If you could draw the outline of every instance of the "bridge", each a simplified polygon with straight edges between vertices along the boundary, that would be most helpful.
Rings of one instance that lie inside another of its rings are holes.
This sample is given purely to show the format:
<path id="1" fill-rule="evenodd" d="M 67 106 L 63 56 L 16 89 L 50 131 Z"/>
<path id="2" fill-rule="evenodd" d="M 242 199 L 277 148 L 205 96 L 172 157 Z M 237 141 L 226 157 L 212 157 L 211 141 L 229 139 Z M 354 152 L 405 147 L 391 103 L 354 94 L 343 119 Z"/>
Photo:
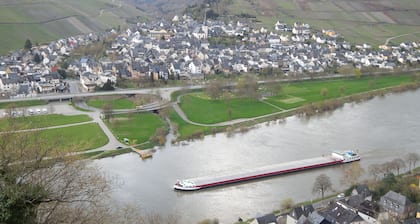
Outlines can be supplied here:
<path id="1" fill-rule="evenodd" d="M 117 95 L 124 95 L 143 94 L 147 94 L 160 95 L 164 99 L 170 101 L 170 97 L 173 92 L 180 90 L 184 88 L 192 89 L 197 88 L 203 88 L 199 86 L 193 86 L 191 87 L 176 87 L 158 88 L 136 89 L 128 89 L 109 91 L 98 92 L 78 93 L 61 93 L 41 94 L 36 96 L 28 97 L 14 98 L 4 99 L 0 99 L 0 103 L 3 102 L 12 102 L 21 101 L 36 100 L 59 101 L 70 100 L 74 98 L 80 98 L 96 96 Z"/>
<path id="2" fill-rule="evenodd" d="M 172 106 L 172 102 L 163 100 L 159 101 L 156 101 L 149 104 L 138 106 L 134 109 L 128 109 L 112 110 L 107 113 L 114 115 L 119 114 L 139 113 L 144 112 L 154 112 L 163 109 L 167 107 Z M 104 112 L 105 111 L 102 111 L 102 115 Z"/>

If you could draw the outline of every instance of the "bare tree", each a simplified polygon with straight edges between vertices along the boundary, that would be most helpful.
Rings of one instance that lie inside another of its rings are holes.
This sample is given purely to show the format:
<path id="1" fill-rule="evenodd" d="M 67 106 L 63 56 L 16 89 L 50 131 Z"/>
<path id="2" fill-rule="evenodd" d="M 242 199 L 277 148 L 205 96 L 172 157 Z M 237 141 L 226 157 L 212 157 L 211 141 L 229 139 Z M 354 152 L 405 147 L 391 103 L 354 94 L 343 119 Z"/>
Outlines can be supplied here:
<path id="1" fill-rule="evenodd" d="M 320 92 L 321 96 L 326 97 L 327 96 L 329 91 L 328 88 L 322 88 Z"/>
<path id="2" fill-rule="evenodd" d="M 343 174 L 344 173 L 341 180 L 340 179 L 341 184 L 348 184 L 353 185 L 358 183 L 358 181 L 363 174 L 365 173 L 364 169 L 360 166 L 360 163 L 351 163 L 349 164 L 344 165 L 346 166 L 342 166 L 343 170 Z"/>
<path id="3" fill-rule="evenodd" d="M 381 164 L 382 170 L 385 175 L 391 173 L 393 173 L 393 171 L 395 168 L 392 162 L 383 162 L 385 163 Z"/>
<path id="4" fill-rule="evenodd" d="M 241 97 L 258 98 L 258 83 L 255 77 L 254 77 L 250 75 L 246 75 L 241 79 L 239 80 L 236 87 L 237 89 L 238 95 Z"/>
<path id="5" fill-rule="evenodd" d="M 294 204 L 293 200 L 290 198 L 286 198 L 288 199 L 284 199 L 281 203 L 281 209 L 284 210 L 288 210 L 292 208 Z"/>
<path id="6" fill-rule="evenodd" d="M 222 88 L 223 86 L 221 81 L 217 80 L 211 80 L 208 84 L 206 88 L 206 93 L 210 98 L 214 100 L 215 99 L 219 99 L 222 95 L 223 93 Z"/>
<path id="7" fill-rule="evenodd" d="M 329 190 L 332 190 L 332 184 L 329 177 L 327 175 L 323 174 L 322 174 L 317 177 L 313 186 L 312 192 L 315 194 L 321 193 L 321 194 L 322 199 L 324 199 L 324 193 Z"/>
<path id="8" fill-rule="evenodd" d="M 119 211 L 115 211 L 108 206 L 105 200 L 110 193 L 112 179 L 108 178 L 87 160 L 79 160 L 74 156 L 68 156 L 68 153 L 77 149 L 77 144 L 73 150 L 65 151 L 56 146 L 60 139 L 53 140 L 46 140 L 42 133 L 36 131 L 24 132 L 17 132 L 13 130 L 21 130 L 21 122 L 17 122 L 12 118 L 8 118 L 10 124 L 7 131 L 0 134 L 0 223 L 33 224 L 53 224 L 57 223 L 88 224 L 139 224 L 160 223 L 177 224 L 177 218 L 172 216 L 165 219 L 155 218 L 160 215 L 143 215 L 139 213 Z M 156 220 L 162 222 L 151 222 Z"/>
<path id="9" fill-rule="evenodd" d="M 397 172 L 397 175 L 399 175 L 400 171 L 400 169 L 402 169 L 406 168 L 405 162 L 400 158 L 396 158 L 398 159 L 394 159 L 392 162 L 394 168 Z"/>
<path id="10" fill-rule="evenodd" d="M 281 83 L 279 82 L 267 82 L 269 83 L 265 83 L 265 88 L 266 86 L 267 90 L 270 94 L 271 95 L 279 95 L 283 92 L 283 88 Z"/>
<path id="11" fill-rule="evenodd" d="M 376 180 L 381 173 L 382 173 L 382 169 L 381 165 L 377 164 L 371 164 L 373 165 L 369 165 L 368 170 L 369 174 L 373 176 L 375 180 Z"/>
<path id="12" fill-rule="evenodd" d="M 20 129 L 19 124 L 10 118 L 10 131 L 0 134 L 0 223 L 71 223 L 70 214 L 78 214 L 77 219 L 86 221 L 98 213 L 91 212 L 82 213 L 95 207 L 109 190 L 108 181 L 103 174 L 93 167 L 87 165 L 85 161 L 79 161 L 66 156 L 66 152 L 56 146 L 60 139 L 55 141 L 47 140 L 39 133 L 34 131 L 28 132 L 13 132 Z"/>
<path id="13" fill-rule="evenodd" d="M 103 118 L 109 122 L 113 114 L 113 105 L 110 103 L 108 103 L 104 105 L 103 104 L 102 111 L 104 117 Z"/>
<path id="14" fill-rule="evenodd" d="M 416 164 L 420 159 L 420 155 L 417 153 L 408 153 L 406 156 L 406 161 L 409 167 L 409 171 L 410 170 L 415 168 Z"/>

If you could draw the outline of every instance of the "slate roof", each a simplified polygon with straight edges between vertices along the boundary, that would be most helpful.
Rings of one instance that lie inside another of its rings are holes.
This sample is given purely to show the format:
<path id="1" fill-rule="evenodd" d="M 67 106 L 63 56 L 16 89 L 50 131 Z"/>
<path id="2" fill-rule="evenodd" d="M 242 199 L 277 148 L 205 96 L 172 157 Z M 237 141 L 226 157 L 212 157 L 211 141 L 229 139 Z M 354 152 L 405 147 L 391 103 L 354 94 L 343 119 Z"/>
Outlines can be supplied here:
<path id="1" fill-rule="evenodd" d="M 332 223 L 342 223 L 340 224 L 362 221 L 364 220 L 356 213 L 348 209 L 343 208 L 342 206 L 336 203 L 335 203 L 326 210 L 320 212 L 320 214 L 324 216 L 326 220 Z"/>
<path id="2" fill-rule="evenodd" d="M 258 224 L 269 224 L 273 223 L 277 224 L 277 222 L 276 218 L 274 214 L 268 214 L 257 218 L 257 220 Z"/>

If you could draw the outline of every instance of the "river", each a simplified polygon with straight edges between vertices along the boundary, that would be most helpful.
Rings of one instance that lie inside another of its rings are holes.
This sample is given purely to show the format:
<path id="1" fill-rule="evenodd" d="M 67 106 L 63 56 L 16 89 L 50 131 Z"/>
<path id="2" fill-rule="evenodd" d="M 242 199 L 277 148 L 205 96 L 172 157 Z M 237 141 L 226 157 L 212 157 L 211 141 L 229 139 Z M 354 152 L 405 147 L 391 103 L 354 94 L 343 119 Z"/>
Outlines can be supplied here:
<path id="1" fill-rule="evenodd" d="M 316 177 L 323 173 L 329 176 L 336 191 L 347 188 L 340 183 L 343 172 L 343 166 L 329 167 L 261 180 L 193 192 L 177 192 L 172 188 L 177 179 L 181 179 L 218 174 L 222 172 L 245 169 L 328 154 L 335 150 L 356 150 L 363 156 L 360 165 L 367 171 L 369 164 L 380 163 L 405 156 L 409 152 L 420 152 L 420 91 L 388 95 L 384 97 L 377 97 L 369 101 L 357 104 L 347 104 L 333 112 L 307 119 L 291 117 L 282 122 L 262 124 L 246 133 L 229 137 L 224 133 L 206 137 L 183 146 L 174 146 L 168 145 L 157 151 L 152 159 L 142 161 L 137 154 L 129 154 L 98 160 L 94 162 L 110 175 L 118 178 L 120 185 L 112 194 L 111 203 L 117 205 L 130 204 L 138 206 L 144 211 L 165 214 L 177 214 L 183 223 L 194 223 L 207 218 L 218 218 L 221 223 L 233 223 L 240 217 L 247 219 L 279 209 L 282 200 L 292 198 L 294 202 L 310 200 L 320 196 L 312 194 L 312 186 Z"/>

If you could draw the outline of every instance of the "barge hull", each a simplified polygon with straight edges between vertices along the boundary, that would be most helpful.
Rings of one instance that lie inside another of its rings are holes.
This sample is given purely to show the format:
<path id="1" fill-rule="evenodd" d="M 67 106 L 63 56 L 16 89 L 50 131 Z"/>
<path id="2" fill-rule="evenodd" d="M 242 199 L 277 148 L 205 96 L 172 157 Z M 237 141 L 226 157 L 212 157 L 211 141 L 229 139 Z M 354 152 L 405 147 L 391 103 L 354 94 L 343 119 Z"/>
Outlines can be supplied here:
<path id="1" fill-rule="evenodd" d="M 175 190 L 192 191 L 207 188 L 230 184 L 247 181 L 268 177 L 297 172 L 306 170 L 319 168 L 329 166 L 337 165 L 360 160 L 360 156 L 351 151 L 346 154 L 332 153 L 332 156 L 325 156 L 289 162 L 262 167 L 237 173 L 213 176 L 196 178 L 178 181 L 174 186 Z"/>

